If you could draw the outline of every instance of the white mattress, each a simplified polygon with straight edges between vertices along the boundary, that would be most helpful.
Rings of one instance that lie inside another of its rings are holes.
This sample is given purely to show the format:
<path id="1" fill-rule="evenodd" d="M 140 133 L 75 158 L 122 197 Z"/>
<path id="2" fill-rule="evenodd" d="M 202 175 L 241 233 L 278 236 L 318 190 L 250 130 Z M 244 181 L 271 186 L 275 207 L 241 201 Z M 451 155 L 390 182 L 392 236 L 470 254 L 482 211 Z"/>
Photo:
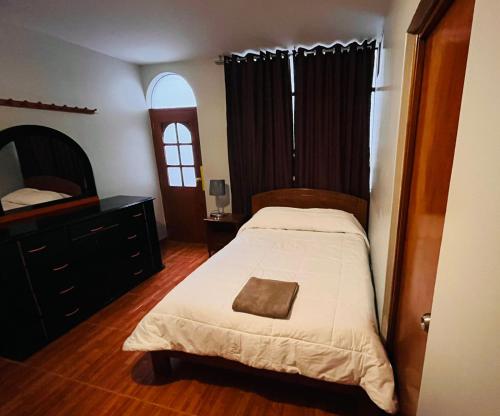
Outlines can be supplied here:
<path id="1" fill-rule="evenodd" d="M 313 378 L 345 384 L 361 386 L 378 406 L 391 414 L 397 410 L 392 369 L 377 333 L 374 306 L 374 298 L 369 267 L 367 241 L 361 228 L 350 214 L 336 211 L 335 215 L 327 217 L 320 215 L 329 210 L 298 210 L 265 208 L 240 230 L 236 239 L 201 266 L 175 288 L 147 314 L 124 344 L 124 350 L 135 351 L 176 350 L 201 355 L 218 356 L 238 361 L 253 367 L 289 373 L 297 373 Z M 232 311 L 232 302 L 250 276 L 298 282 L 300 287 L 289 319 L 272 319 Z"/>
<path id="2" fill-rule="evenodd" d="M 23 204 L 19 204 L 15 203 L 5 200 L 1 199 L 0 201 L 1 201 L 2 208 L 4 212 L 7 211 L 14 209 L 26 207 L 28 205 Z"/>

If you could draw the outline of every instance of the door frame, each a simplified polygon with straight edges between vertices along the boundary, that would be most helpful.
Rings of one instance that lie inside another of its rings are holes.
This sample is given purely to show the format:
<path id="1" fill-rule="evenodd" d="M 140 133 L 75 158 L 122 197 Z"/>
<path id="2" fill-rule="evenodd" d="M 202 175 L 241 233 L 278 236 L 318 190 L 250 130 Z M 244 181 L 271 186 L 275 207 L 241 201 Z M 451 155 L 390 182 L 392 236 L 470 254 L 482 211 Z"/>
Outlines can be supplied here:
<path id="1" fill-rule="evenodd" d="M 395 332 L 397 321 L 397 312 L 399 304 L 402 278 L 401 277 L 407 228 L 409 201 L 410 203 L 412 173 L 414 164 L 422 81 L 423 76 L 426 39 L 436 26 L 452 4 L 454 0 L 421 0 L 407 30 L 407 34 L 414 36 L 415 40 L 411 62 L 412 66 L 411 71 L 407 119 L 405 130 L 405 140 L 403 154 L 401 184 L 395 241 L 395 246 L 392 276 L 392 285 L 390 294 L 386 346 L 389 356 L 393 358 Z"/>
<path id="2" fill-rule="evenodd" d="M 201 186 L 201 190 L 204 194 L 203 164 L 202 160 L 197 111 L 197 107 L 182 107 L 184 108 L 162 109 L 149 109 L 149 115 L 151 126 L 153 143 L 161 194 L 163 210 L 168 234 L 168 209 L 166 201 L 170 187 L 168 183 L 168 179 L 165 156 L 164 154 L 163 145 L 156 137 L 162 137 L 163 133 L 161 130 L 161 122 L 162 114 L 168 113 L 171 117 L 182 119 L 185 114 L 194 110 L 195 114 L 195 124 L 196 134 L 193 134 L 193 141 L 197 140 L 197 145 L 193 147 L 194 158 L 199 161 L 199 172 L 196 172 L 195 166 L 195 173 L 197 177 L 201 178 L 201 181 L 197 182 Z M 206 213 L 206 201 L 203 194 L 202 203 Z"/>

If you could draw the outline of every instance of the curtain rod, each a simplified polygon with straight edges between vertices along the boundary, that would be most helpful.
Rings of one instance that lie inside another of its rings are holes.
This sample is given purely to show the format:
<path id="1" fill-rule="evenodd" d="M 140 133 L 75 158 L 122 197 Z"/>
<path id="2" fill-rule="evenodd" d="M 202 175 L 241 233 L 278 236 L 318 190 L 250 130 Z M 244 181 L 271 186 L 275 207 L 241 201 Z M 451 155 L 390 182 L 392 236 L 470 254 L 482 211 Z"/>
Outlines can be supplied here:
<path id="1" fill-rule="evenodd" d="M 232 59 L 234 59 L 230 56 L 224 55 L 219 55 L 217 60 L 213 62 L 217 65 L 224 65 L 225 61 L 225 58 Z M 241 57 L 237 56 L 236 58 L 237 62 L 241 62 L 245 61 L 250 58 L 250 57 Z M 256 60 L 261 59 L 260 56 L 256 55 L 251 57 L 252 59 Z M 284 56 L 289 56 L 293 54 L 291 53 L 282 53 L 279 55 Z"/>
<path id="2" fill-rule="evenodd" d="M 213 61 L 217 65 L 224 65 L 225 61 L 225 58 L 234 59 L 230 56 L 224 55 L 219 55 L 217 60 Z M 370 45 L 364 45 L 360 44 L 356 45 L 357 51 L 366 47 L 369 49 L 379 50 L 378 46 L 373 47 Z M 331 47 L 322 49 L 323 54 L 331 52 L 335 52 L 335 46 Z M 317 51 L 315 49 L 310 51 L 304 51 L 304 56 L 312 55 L 316 55 Z M 238 62 L 246 61 L 250 57 L 244 56 L 245 57 L 236 56 L 237 63 Z M 344 51 L 349 51 L 352 46 L 345 46 L 341 45 L 341 50 L 340 48 L 341 53 L 346 52 Z M 298 52 L 294 48 L 292 51 L 287 53 L 286 56 L 290 56 Z M 255 60 L 261 59 L 260 56 L 251 56 Z M 285 52 L 280 55 L 285 56 Z"/>

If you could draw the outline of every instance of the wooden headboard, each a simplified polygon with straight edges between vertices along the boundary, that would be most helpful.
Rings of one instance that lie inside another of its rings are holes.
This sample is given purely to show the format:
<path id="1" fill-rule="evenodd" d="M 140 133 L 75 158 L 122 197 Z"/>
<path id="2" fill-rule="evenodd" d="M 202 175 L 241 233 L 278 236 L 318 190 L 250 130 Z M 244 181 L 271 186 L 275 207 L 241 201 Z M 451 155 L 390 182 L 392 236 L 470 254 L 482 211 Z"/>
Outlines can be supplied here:
<path id="1" fill-rule="evenodd" d="M 81 187 L 77 184 L 66 179 L 58 177 L 52 176 L 32 176 L 24 179 L 25 186 L 27 187 L 50 191 L 67 194 L 71 196 L 77 196 L 82 194 Z"/>
<path id="2" fill-rule="evenodd" d="M 366 230 L 368 219 L 368 203 L 366 200 L 350 195 L 332 191 L 303 188 L 285 188 L 252 195 L 252 213 L 254 214 L 262 208 L 272 206 L 279 206 L 301 208 L 329 208 L 342 210 L 353 214 Z"/>

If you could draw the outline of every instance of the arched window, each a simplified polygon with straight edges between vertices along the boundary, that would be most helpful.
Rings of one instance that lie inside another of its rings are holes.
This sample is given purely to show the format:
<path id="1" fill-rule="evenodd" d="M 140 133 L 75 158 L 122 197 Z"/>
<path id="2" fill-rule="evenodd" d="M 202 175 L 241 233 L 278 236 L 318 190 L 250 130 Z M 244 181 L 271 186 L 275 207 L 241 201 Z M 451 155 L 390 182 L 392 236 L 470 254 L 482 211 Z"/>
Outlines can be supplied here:
<path id="1" fill-rule="evenodd" d="M 157 109 L 163 109 L 189 107 L 196 107 L 196 99 L 193 90 L 187 81 L 180 75 L 173 73 L 163 73 L 153 79 L 149 87 L 149 94 L 148 92 L 150 108 Z"/>

